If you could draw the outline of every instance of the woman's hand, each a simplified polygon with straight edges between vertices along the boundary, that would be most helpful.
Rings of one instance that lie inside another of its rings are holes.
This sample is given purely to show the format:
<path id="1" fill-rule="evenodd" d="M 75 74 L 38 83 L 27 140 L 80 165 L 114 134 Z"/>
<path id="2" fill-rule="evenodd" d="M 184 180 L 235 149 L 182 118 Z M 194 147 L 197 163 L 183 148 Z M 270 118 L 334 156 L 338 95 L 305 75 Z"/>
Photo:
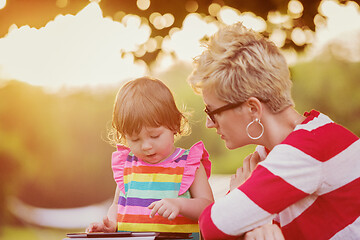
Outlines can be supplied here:
<path id="1" fill-rule="evenodd" d="M 182 199 L 173 198 L 175 199 L 166 198 L 152 203 L 147 207 L 152 210 L 150 214 L 150 218 L 154 217 L 156 213 L 157 213 L 165 218 L 167 218 L 170 220 L 172 220 L 176 218 L 176 217 L 180 212 L 180 204 L 177 202 Z"/>
<path id="2" fill-rule="evenodd" d="M 254 229 L 253 230 L 246 233 L 243 239 L 244 240 L 285 240 L 280 228 L 275 224 L 266 224 L 264 225 Z"/>
<path id="3" fill-rule="evenodd" d="M 87 229 L 86 230 L 87 233 L 94 232 L 116 232 L 116 222 L 114 222 L 108 219 L 108 217 L 104 217 L 102 222 L 91 223 Z"/>
<path id="4" fill-rule="evenodd" d="M 231 176 L 230 185 L 230 191 L 238 187 L 243 183 L 244 183 L 246 179 L 250 176 L 252 172 L 260 161 L 260 157 L 258 153 L 256 152 L 254 152 L 246 157 L 243 161 L 243 166 L 237 169 L 236 174 L 235 174 Z"/>

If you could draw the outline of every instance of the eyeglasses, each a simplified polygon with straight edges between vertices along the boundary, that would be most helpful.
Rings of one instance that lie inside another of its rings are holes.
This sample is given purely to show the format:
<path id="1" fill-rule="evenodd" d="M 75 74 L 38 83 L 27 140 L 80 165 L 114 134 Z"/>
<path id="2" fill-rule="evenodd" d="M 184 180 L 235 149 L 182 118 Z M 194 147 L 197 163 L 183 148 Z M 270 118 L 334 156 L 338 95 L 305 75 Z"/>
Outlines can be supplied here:
<path id="1" fill-rule="evenodd" d="M 204 111 L 208 116 L 208 117 L 214 124 L 216 123 L 215 114 L 218 114 L 224 111 L 232 109 L 237 107 L 239 106 L 244 102 L 240 102 L 236 103 L 230 103 L 214 110 L 212 111 L 210 111 L 207 107 L 207 105 L 204 110 Z"/>

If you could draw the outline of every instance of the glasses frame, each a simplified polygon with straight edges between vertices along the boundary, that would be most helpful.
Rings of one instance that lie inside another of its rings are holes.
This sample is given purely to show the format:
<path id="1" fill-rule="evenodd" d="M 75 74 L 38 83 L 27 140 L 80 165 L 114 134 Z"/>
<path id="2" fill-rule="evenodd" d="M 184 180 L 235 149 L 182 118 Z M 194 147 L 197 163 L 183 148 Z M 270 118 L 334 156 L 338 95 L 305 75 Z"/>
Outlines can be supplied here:
<path id="1" fill-rule="evenodd" d="M 215 124 L 216 124 L 215 114 L 218 114 L 224 111 L 228 110 L 233 109 L 239 106 L 245 102 L 240 102 L 236 103 L 230 103 L 216 109 L 212 111 L 210 111 L 207 107 L 207 105 L 204 110 L 204 111 L 207 115 L 210 120 Z"/>

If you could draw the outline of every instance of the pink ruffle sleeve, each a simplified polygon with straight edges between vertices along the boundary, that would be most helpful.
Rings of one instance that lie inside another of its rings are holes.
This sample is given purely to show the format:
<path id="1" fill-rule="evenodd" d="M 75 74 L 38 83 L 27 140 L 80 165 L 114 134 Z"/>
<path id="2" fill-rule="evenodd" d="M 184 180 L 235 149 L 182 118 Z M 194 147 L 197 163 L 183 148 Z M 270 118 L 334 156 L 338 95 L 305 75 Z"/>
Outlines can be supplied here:
<path id="1" fill-rule="evenodd" d="M 130 151 L 130 149 L 126 147 L 121 145 L 117 145 L 117 151 L 113 152 L 112 157 L 112 165 L 113 175 L 116 183 L 120 190 L 121 191 L 125 194 L 124 179 L 123 180 L 124 173 L 124 169 L 127 157 L 129 155 Z"/>
<path id="2" fill-rule="evenodd" d="M 207 176 L 209 179 L 211 172 L 211 163 L 209 159 L 209 155 L 202 141 L 196 143 L 190 148 L 186 163 L 180 188 L 179 195 L 183 194 L 189 189 L 193 182 L 195 178 L 195 174 L 196 170 L 200 167 L 200 161 L 203 165 Z"/>

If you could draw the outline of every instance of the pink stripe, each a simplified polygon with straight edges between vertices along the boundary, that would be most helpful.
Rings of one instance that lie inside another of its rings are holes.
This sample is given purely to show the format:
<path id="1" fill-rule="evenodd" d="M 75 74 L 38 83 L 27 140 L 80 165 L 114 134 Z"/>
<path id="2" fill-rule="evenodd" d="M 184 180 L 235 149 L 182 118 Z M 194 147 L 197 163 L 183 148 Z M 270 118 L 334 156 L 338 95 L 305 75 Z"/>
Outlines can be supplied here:
<path id="1" fill-rule="evenodd" d="M 118 214 L 125 215 L 150 215 L 151 209 L 149 209 L 146 207 L 130 206 L 126 206 L 126 210 L 123 206 L 117 205 L 119 206 L 118 210 Z M 178 216 L 182 216 L 180 213 Z"/>
<path id="2" fill-rule="evenodd" d="M 284 234 L 286 239 L 300 239 L 304 240 L 309 239 L 315 239 L 319 240 L 324 239 L 329 239 L 344 228 L 355 221 L 360 215 L 360 178 L 357 179 L 338 189 L 326 194 L 319 196 L 317 200 L 305 211 L 298 217 L 290 223 L 282 228 Z"/>
<path id="3" fill-rule="evenodd" d="M 270 172 L 269 170 L 259 164 L 248 180 L 237 189 L 241 190 L 245 194 L 255 203 L 260 207 L 271 214 L 280 212 L 290 205 L 307 196 L 308 194 L 296 188 L 279 177 Z"/>
<path id="4" fill-rule="evenodd" d="M 130 205 L 125 208 L 124 207 L 119 205 L 118 212 L 118 213 L 123 215 L 127 214 L 138 215 L 149 215 L 151 211 L 151 209 L 149 209 L 146 207 L 130 206 Z"/>
<path id="5" fill-rule="evenodd" d="M 228 235 L 224 233 L 220 230 L 217 227 L 213 222 L 211 218 L 211 209 L 213 205 L 214 204 L 211 204 L 203 211 L 199 219 L 199 224 L 202 235 L 206 240 L 219 239 L 235 239 L 238 237 Z"/>
<path id="6" fill-rule="evenodd" d="M 330 123 L 323 126 L 317 128 L 311 131 L 301 129 L 296 131 L 288 136 L 282 143 L 290 145 L 296 148 L 318 160 L 324 162 L 330 159 L 346 149 L 349 146 L 357 140 L 358 140 L 358 137 L 343 127 L 334 123 Z"/>

